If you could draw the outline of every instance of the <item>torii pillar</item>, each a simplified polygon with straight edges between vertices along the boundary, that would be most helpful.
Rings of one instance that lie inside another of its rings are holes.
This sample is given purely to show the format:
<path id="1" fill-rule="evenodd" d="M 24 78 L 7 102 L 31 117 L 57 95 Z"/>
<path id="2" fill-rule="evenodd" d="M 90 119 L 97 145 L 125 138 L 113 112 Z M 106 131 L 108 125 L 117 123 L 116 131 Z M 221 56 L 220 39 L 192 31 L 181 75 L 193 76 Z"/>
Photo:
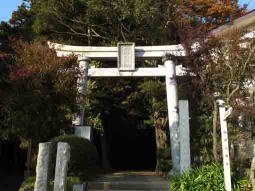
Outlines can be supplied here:
<path id="1" fill-rule="evenodd" d="M 176 78 L 176 59 L 175 57 L 171 55 L 166 53 L 164 57 L 163 56 L 163 60 L 166 70 L 166 91 L 167 95 L 168 117 L 169 122 L 170 140 L 171 149 L 172 163 L 172 170 L 170 171 L 170 175 L 176 175 L 180 174 L 180 136 L 179 121 L 179 117 L 178 96 L 178 92 Z"/>
<path id="2" fill-rule="evenodd" d="M 88 71 L 90 60 L 90 58 L 89 57 L 79 56 L 78 59 L 79 65 L 79 69 L 81 73 L 79 79 L 77 80 L 78 92 L 80 95 L 80 97 L 78 99 L 78 106 L 79 110 L 75 116 L 73 123 L 74 127 L 77 126 L 77 127 L 85 125 L 84 124 L 84 105 L 83 96 L 87 95 L 86 94 L 87 85 Z"/>

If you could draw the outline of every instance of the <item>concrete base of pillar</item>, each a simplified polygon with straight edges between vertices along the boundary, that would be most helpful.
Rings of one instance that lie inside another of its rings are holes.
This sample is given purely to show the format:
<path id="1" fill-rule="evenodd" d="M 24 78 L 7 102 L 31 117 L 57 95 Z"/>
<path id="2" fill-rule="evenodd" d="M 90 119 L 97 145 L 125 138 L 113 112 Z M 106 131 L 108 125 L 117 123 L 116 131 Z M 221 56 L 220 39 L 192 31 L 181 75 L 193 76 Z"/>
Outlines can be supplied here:
<path id="1" fill-rule="evenodd" d="M 172 178 L 180 175 L 180 171 L 178 171 L 173 169 L 172 168 L 168 174 L 168 179 L 172 179 Z"/>

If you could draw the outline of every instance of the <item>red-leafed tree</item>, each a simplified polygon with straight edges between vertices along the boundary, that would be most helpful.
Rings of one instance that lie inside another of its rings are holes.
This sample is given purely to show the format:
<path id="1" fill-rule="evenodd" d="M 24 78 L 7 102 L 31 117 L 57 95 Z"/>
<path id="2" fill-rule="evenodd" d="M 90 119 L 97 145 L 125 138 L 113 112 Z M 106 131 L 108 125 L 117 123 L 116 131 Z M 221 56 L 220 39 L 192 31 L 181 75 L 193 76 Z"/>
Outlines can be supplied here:
<path id="1" fill-rule="evenodd" d="M 57 57 L 56 52 L 48 47 L 47 43 L 37 41 L 30 43 L 18 41 L 15 48 L 15 63 L 11 68 L 9 75 L 9 94 L 2 99 L 5 104 L 5 112 L 6 116 L 4 122 L 1 126 L 0 134 L 6 138 L 15 136 L 20 138 L 24 147 L 32 146 L 33 149 L 39 142 L 46 141 L 53 137 L 58 135 L 65 131 L 70 131 L 70 127 L 72 118 L 72 114 L 76 111 L 77 86 L 77 79 L 79 76 L 79 71 L 76 57 Z"/>
<path id="2" fill-rule="evenodd" d="M 218 143 L 217 138 L 217 112 L 218 108 L 216 102 L 217 97 L 214 96 L 218 93 L 225 102 L 227 107 L 233 107 L 235 113 L 242 113 L 242 115 L 250 116 L 254 115 L 254 106 L 252 101 L 254 81 L 254 68 L 253 66 L 255 62 L 255 40 L 251 38 L 243 38 L 247 31 L 239 30 L 230 31 L 226 34 L 221 36 L 211 36 L 200 28 L 193 28 L 192 26 L 188 26 L 189 32 L 183 39 L 183 44 L 187 52 L 187 59 L 185 59 L 185 63 L 195 76 L 192 77 L 192 81 L 200 92 L 203 94 L 203 103 L 207 105 L 206 110 L 212 113 L 211 117 L 213 128 L 209 131 L 212 133 L 213 153 L 214 158 L 217 162 L 219 160 L 219 156 L 217 153 L 217 147 Z M 238 115 L 234 115 L 231 120 L 234 121 L 233 125 L 237 125 L 237 119 Z"/>

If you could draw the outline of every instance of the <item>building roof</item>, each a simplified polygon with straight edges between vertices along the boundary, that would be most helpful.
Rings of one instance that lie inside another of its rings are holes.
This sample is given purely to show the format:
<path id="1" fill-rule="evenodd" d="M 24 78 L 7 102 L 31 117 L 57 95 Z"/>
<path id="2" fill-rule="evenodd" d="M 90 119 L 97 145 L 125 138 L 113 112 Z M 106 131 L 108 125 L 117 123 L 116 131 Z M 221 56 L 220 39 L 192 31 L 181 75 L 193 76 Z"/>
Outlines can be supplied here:
<path id="1" fill-rule="evenodd" d="M 248 31 L 246 32 L 251 32 L 255 31 L 255 10 L 253 10 L 249 12 L 245 14 L 245 15 L 233 20 L 233 21 L 223 25 L 214 29 L 209 33 L 212 35 L 217 35 L 215 36 L 222 35 L 223 35 L 227 33 L 231 30 L 238 29 L 244 29 Z"/>

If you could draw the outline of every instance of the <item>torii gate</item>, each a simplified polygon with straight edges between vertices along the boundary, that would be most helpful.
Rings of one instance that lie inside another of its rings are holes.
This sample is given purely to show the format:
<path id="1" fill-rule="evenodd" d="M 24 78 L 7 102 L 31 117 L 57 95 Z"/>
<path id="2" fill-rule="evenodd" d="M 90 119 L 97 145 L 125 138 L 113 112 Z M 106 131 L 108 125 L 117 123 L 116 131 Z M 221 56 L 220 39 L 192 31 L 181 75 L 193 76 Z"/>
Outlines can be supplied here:
<path id="1" fill-rule="evenodd" d="M 183 69 L 181 65 L 177 65 L 176 57 L 180 57 L 185 56 L 185 51 L 181 45 L 153 46 L 147 46 L 135 47 L 135 43 L 118 43 L 118 47 L 103 47 L 81 46 L 73 46 L 51 43 L 48 44 L 57 51 L 58 56 L 67 56 L 73 54 L 78 56 L 79 66 L 82 72 L 84 72 L 84 78 L 80 79 L 78 88 L 80 93 L 86 95 L 87 77 L 161 77 L 165 77 L 166 83 L 166 87 L 170 135 L 171 151 L 172 161 L 173 165 L 172 174 L 179 174 L 182 172 L 187 171 L 190 167 L 190 152 L 189 129 L 188 102 L 186 101 L 180 101 L 178 104 L 178 98 L 176 76 L 182 76 L 186 74 L 185 70 Z M 142 60 L 153 60 L 162 59 L 164 66 L 160 65 L 156 68 L 135 68 L 135 59 Z M 101 68 L 89 67 L 91 60 L 109 60 L 118 61 L 118 67 L 114 68 Z M 74 126 L 83 126 L 84 116 L 84 107 L 80 103 L 80 111 L 73 122 Z"/>

